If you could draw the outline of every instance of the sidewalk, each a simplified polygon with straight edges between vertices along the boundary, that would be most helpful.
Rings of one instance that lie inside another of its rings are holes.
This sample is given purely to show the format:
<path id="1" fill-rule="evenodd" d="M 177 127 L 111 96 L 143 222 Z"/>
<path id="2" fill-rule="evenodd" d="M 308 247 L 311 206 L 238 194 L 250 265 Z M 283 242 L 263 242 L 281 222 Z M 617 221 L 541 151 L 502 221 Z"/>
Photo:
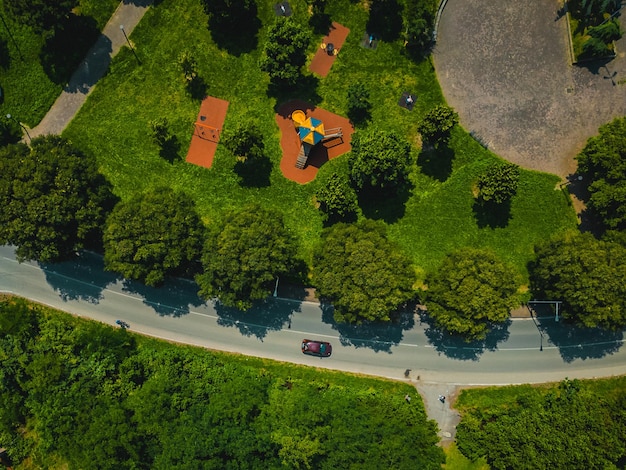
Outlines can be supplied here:
<path id="1" fill-rule="evenodd" d="M 48 134 L 61 134 L 84 103 L 98 81 L 106 72 L 112 59 L 126 42 L 121 26 L 123 25 L 126 35 L 130 35 L 154 0 L 122 0 L 120 4 L 103 30 L 102 33 L 81 64 L 74 73 L 62 92 L 40 123 L 29 132 L 32 137 Z"/>

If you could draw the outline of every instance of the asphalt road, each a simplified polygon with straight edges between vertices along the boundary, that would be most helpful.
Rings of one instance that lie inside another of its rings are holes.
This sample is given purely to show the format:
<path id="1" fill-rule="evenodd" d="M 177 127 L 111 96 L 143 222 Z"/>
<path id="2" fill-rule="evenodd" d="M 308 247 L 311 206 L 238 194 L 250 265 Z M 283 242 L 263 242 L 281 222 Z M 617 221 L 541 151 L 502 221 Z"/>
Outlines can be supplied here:
<path id="1" fill-rule="evenodd" d="M 414 382 L 459 385 L 530 383 L 561 380 L 566 377 L 586 378 L 626 374 L 626 353 L 623 347 L 623 332 L 605 333 L 593 330 L 577 331 L 550 317 L 512 321 L 502 331 L 493 333 L 484 343 L 468 345 L 443 336 L 417 315 L 407 314 L 400 325 L 385 327 L 348 327 L 334 324 L 330 310 L 315 303 L 273 299 L 251 312 L 244 313 L 198 299 L 195 284 L 179 280 L 160 289 L 151 289 L 136 283 L 125 281 L 103 270 L 101 258 L 92 254 L 86 254 L 72 262 L 50 265 L 16 262 L 12 247 L 0 247 L 0 289 L 82 316 L 113 325 L 118 318 L 128 322 L 132 331 L 177 342 L 302 364 L 404 380 L 406 370 L 410 368 L 409 379 Z M 303 337 L 329 340 L 333 345 L 333 357 L 325 359 L 303 356 L 298 347 Z"/>

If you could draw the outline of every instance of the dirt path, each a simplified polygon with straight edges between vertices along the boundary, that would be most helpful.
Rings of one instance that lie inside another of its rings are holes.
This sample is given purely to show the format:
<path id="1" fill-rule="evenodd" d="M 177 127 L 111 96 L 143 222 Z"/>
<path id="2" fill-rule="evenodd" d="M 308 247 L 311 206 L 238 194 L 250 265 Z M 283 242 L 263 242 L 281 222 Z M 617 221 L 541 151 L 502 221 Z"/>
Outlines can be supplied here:
<path id="1" fill-rule="evenodd" d="M 626 37 L 617 43 L 618 57 L 603 67 L 589 68 L 570 65 L 565 17 L 557 18 L 557 11 L 563 2 L 556 0 L 537 0 L 530 2 L 503 0 L 488 2 L 480 0 L 448 0 L 440 20 L 434 58 L 438 78 L 447 101 L 459 113 L 462 125 L 469 131 L 475 132 L 498 155 L 525 168 L 549 172 L 565 177 L 575 171 L 575 156 L 600 126 L 616 117 L 626 114 Z"/>

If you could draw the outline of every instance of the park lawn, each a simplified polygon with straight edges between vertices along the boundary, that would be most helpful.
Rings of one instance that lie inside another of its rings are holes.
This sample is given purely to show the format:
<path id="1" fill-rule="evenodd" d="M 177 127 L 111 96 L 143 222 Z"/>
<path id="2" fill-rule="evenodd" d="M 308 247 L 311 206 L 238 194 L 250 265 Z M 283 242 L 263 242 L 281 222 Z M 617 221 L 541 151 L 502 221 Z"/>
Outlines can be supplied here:
<path id="1" fill-rule="evenodd" d="M 207 19 L 197 0 L 165 0 L 149 10 L 132 35 L 142 65 L 124 48 L 64 134 L 81 148 L 95 155 L 104 174 L 110 179 L 122 200 L 139 191 L 163 185 L 187 192 L 195 201 L 206 224 L 218 222 L 226 211 L 254 202 L 283 213 L 287 225 L 300 240 L 301 257 L 308 262 L 323 226 L 314 202 L 315 189 L 334 171 L 347 172 L 346 155 L 323 165 L 315 181 L 303 186 L 283 178 L 279 168 L 281 155 L 279 130 L 274 120 L 274 111 L 284 100 L 295 97 L 308 99 L 320 107 L 344 116 L 347 108 L 346 91 L 351 83 L 360 82 L 367 84 L 373 107 L 369 128 L 398 131 L 413 144 L 415 161 L 422 161 L 416 131 L 419 120 L 432 106 L 445 102 L 430 59 L 415 63 L 403 57 L 401 40 L 380 44 L 375 51 L 360 47 L 368 15 L 361 5 L 345 0 L 334 2 L 327 8 L 334 19 L 352 30 L 328 76 L 322 79 L 307 74 L 306 84 L 296 93 L 268 90 L 268 75 L 259 71 L 258 62 L 267 27 L 274 20 L 273 1 L 259 2 L 259 18 L 263 25 L 259 33 L 259 47 L 233 56 L 217 47 L 207 29 Z M 527 278 L 526 263 L 531 259 L 534 244 L 562 230 L 576 226 L 575 214 L 560 190 L 555 190 L 559 177 L 522 170 L 519 192 L 512 202 L 509 222 L 502 227 L 480 226 L 473 209 L 472 186 L 481 170 L 500 159 L 481 146 L 461 128 L 456 129 L 450 142 L 450 168 L 445 170 L 446 158 L 427 165 L 417 164 L 412 178 L 413 188 L 405 201 L 375 201 L 362 211 L 366 216 L 380 218 L 388 224 L 390 236 L 410 255 L 421 278 L 438 266 L 444 256 L 452 250 L 466 246 L 490 247 L 503 259 L 515 265 L 523 278 Z M 206 82 L 208 95 L 230 101 L 223 132 L 243 121 L 254 120 L 264 137 L 266 152 L 273 166 L 267 187 L 242 188 L 234 171 L 234 158 L 220 145 L 211 170 L 184 163 L 200 102 L 187 95 L 176 59 L 183 50 L 189 50 L 198 62 L 199 76 Z M 160 157 L 158 146 L 151 141 L 149 121 L 165 116 L 180 145 L 179 160 L 171 163 Z M 398 106 L 398 99 L 405 90 L 418 96 L 415 108 L 411 112 Z M 291 2 L 297 18 L 306 25 L 306 2 L 302 0 Z M 313 35 L 308 55 L 311 59 L 323 35 Z"/>
<path id="2" fill-rule="evenodd" d="M 10 114 L 29 127 L 33 127 L 39 123 L 61 92 L 65 82 L 50 78 L 40 61 L 40 53 L 46 42 L 44 35 L 36 33 L 26 26 L 19 24 L 9 13 L 0 0 L 0 10 L 6 24 L 0 24 L 0 39 L 6 42 L 9 55 L 8 63 L 0 63 L 0 84 L 4 92 L 4 101 L 0 101 L 0 116 Z M 92 18 L 93 23 L 101 30 L 119 3 L 119 0 L 81 0 L 77 12 L 81 14 Z M 75 42 L 81 47 L 86 47 L 79 41 Z"/>

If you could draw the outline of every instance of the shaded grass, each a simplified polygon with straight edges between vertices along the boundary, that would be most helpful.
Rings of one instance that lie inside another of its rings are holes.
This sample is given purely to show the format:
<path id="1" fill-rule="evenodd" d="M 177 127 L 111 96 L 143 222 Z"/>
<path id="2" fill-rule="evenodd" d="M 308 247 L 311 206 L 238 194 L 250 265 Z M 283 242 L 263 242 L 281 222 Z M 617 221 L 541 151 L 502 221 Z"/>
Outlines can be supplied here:
<path id="1" fill-rule="evenodd" d="M 304 81 L 309 88 L 296 91 L 278 90 L 268 94 L 269 78 L 257 67 L 261 48 L 234 56 L 216 46 L 207 28 L 207 18 L 196 0 L 165 0 L 150 10 L 132 35 L 143 64 L 139 67 L 128 49 L 123 49 L 113 62 L 108 72 L 64 134 L 82 148 L 95 154 L 103 172 L 112 182 L 118 195 L 125 200 L 136 192 L 164 184 L 189 193 L 196 202 L 206 224 L 217 222 L 225 211 L 254 201 L 283 213 L 288 227 L 301 240 L 301 258 L 308 260 L 322 228 L 321 216 L 312 204 L 316 188 L 333 171 L 347 171 L 347 155 L 325 164 L 314 182 L 300 185 L 285 179 L 279 169 L 281 155 L 279 130 L 274 120 L 274 111 L 281 102 L 292 97 L 311 99 L 319 106 L 343 116 L 347 114 L 347 90 L 351 83 L 363 82 L 369 90 L 372 110 L 368 128 L 401 132 L 414 146 L 414 159 L 418 162 L 419 146 L 416 130 L 420 118 L 431 108 L 444 101 L 431 61 L 413 62 L 404 57 L 401 42 L 380 43 L 376 50 L 364 49 L 359 45 L 368 20 L 367 10 L 347 0 L 331 1 L 327 11 L 334 19 L 352 30 L 326 79 L 310 77 Z M 422 275 L 437 267 L 443 257 L 453 249 L 465 246 L 490 247 L 503 259 L 514 264 L 523 277 L 527 277 L 526 262 L 531 258 L 534 244 L 556 232 L 576 226 L 575 214 L 560 191 L 554 191 L 559 177 L 522 170 L 519 192 L 512 202 L 509 223 L 502 227 L 480 227 L 473 210 L 472 186 L 477 175 L 499 158 L 482 147 L 463 130 L 456 128 L 450 141 L 450 170 L 436 178 L 422 172 L 418 164 L 411 178 L 413 189 L 402 207 L 386 207 L 384 200 L 377 208 L 381 219 L 388 221 L 390 237 L 409 253 Z M 242 121 L 251 120 L 257 124 L 264 138 L 266 154 L 272 165 L 268 186 L 243 187 L 235 170 L 236 160 L 222 145 L 218 146 L 212 169 L 205 169 L 179 161 L 170 163 L 159 157 L 159 149 L 150 138 L 149 121 L 165 116 L 181 147 L 180 156 L 186 155 L 200 102 L 187 95 L 176 59 L 183 49 L 189 50 L 198 62 L 199 75 L 207 86 L 207 94 L 230 101 L 224 128 L 234 127 Z M 263 44 L 268 25 L 275 20 L 272 1 L 259 2 L 259 18 L 263 25 L 258 35 L 259 45 Z M 398 99 L 405 90 L 418 96 L 413 112 L 397 106 Z M 308 23 L 305 0 L 293 0 L 292 5 L 296 17 L 305 28 Z M 313 36 L 308 53 L 311 59 L 322 36 Z"/>
<path id="2" fill-rule="evenodd" d="M 453 443 L 444 449 L 446 456 L 446 462 L 444 466 L 445 470 L 489 470 L 489 466 L 484 458 L 479 459 L 473 462 L 464 456 L 458 449 L 455 443 Z"/>
<path id="3" fill-rule="evenodd" d="M 7 43 L 9 54 L 9 60 L 6 67 L 0 67 L 0 84 L 4 91 L 4 101 L 0 103 L 0 116 L 5 116 L 8 112 L 30 127 L 34 127 L 41 120 L 62 90 L 63 82 L 56 83 L 49 77 L 40 61 L 40 53 L 46 42 L 45 35 L 36 34 L 29 28 L 19 23 L 9 14 L 2 1 L 0 0 L 0 13 L 6 22 L 6 26 L 0 21 L 0 38 Z M 119 3 L 119 0 L 81 0 L 79 10 L 84 16 L 92 16 L 99 30 L 104 26 Z M 75 44 L 79 47 L 82 42 L 75 40 Z"/>

